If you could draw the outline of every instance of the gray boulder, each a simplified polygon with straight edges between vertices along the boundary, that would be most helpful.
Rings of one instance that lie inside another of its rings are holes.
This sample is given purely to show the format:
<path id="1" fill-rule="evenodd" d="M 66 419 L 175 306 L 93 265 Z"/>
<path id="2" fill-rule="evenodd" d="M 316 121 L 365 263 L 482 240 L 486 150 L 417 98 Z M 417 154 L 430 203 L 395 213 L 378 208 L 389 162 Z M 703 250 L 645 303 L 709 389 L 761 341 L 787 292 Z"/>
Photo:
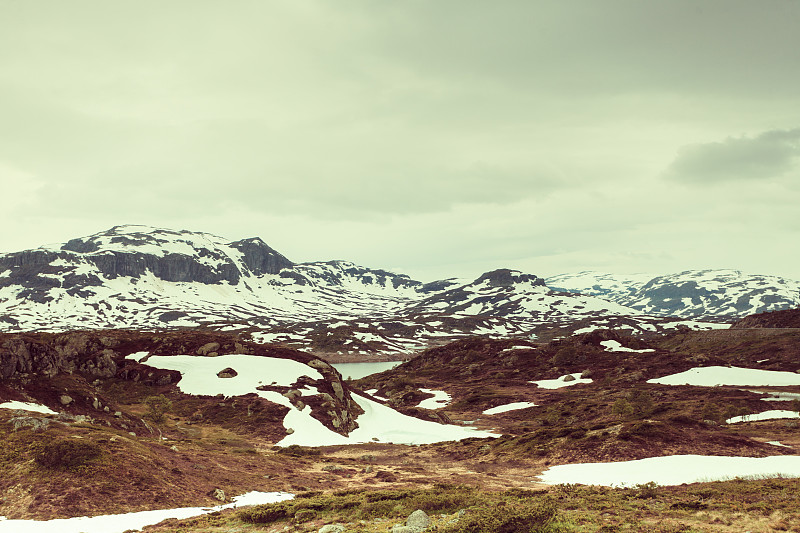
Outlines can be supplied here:
<path id="1" fill-rule="evenodd" d="M 328 524 L 319 529 L 317 533 L 341 533 L 347 530 L 345 527 L 339 524 Z"/>
<path id="2" fill-rule="evenodd" d="M 408 518 L 405 525 L 395 525 L 392 529 L 392 533 L 421 533 L 430 527 L 431 521 L 428 515 L 423 510 L 415 510 Z"/>

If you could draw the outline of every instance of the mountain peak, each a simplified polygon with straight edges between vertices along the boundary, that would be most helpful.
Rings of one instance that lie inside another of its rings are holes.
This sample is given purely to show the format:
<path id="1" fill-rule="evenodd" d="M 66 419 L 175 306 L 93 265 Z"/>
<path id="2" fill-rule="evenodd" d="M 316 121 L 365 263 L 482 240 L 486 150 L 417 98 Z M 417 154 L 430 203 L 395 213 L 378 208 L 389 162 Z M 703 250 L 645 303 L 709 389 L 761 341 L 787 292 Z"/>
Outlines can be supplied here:
<path id="1" fill-rule="evenodd" d="M 490 286 L 497 287 L 510 287 L 516 284 L 525 283 L 530 283 L 534 286 L 546 286 L 543 279 L 531 274 L 526 274 L 516 270 L 508 269 L 498 269 L 496 270 L 487 272 L 483 274 L 475 280 L 474 284 L 479 284 L 486 281 Z"/>

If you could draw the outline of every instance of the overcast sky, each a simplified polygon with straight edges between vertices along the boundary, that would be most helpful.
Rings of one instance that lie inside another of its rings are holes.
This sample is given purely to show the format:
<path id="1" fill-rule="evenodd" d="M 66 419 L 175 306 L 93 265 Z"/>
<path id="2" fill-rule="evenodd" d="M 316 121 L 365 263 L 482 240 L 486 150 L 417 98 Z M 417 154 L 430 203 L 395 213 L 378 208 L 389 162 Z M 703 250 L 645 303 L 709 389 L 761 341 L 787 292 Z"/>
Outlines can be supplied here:
<path id="1" fill-rule="evenodd" d="M 795 0 L 642 1 L 304 0 L 204 1 L 0 0 L 0 253 L 32 248 L 130 223 L 209 232 L 234 239 L 258 236 L 294 261 L 346 259 L 368 266 L 395 270 L 424 281 L 451 276 L 471 277 L 493 268 L 512 267 L 543 276 L 584 270 L 665 273 L 704 268 L 728 268 L 800 279 L 800 4 Z"/>

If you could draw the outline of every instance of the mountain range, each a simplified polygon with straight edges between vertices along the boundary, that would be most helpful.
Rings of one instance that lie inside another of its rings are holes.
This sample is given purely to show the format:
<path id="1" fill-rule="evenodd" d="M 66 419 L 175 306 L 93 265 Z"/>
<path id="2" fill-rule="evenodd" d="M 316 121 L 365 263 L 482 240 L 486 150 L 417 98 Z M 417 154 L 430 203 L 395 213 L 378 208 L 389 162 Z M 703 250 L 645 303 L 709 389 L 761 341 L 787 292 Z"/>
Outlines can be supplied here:
<path id="1" fill-rule="evenodd" d="M 205 233 L 126 225 L 56 245 L 0 255 L 0 332 L 127 328 L 152 330 L 190 327 L 235 332 L 262 342 L 275 342 L 342 358 L 397 358 L 432 345 L 474 335 L 535 338 L 545 339 L 612 326 L 639 332 L 657 331 L 684 326 L 695 329 L 727 327 L 729 323 L 749 314 L 800 307 L 800 282 L 773 276 L 751 275 L 732 270 L 700 270 L 655 277 L 588 272 L 544 278 L 510 269 L 490 271 L 473 280 L 453 278 L 424 283 L 403 275 L 341 261 L 294 263 L 259 238 L 232 241 Z"/>

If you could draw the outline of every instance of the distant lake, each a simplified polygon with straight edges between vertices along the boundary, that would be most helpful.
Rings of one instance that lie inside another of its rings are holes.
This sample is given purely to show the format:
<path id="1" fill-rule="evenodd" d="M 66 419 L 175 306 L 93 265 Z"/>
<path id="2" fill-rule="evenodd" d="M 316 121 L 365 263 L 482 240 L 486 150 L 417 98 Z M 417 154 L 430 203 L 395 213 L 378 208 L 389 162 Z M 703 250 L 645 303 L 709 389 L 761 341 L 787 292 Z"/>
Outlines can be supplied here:
<path id="1" fill-rule="evenodd" d="M 399 365 L 403 361 L 391 361 L 387 362 L 369 362 L 347 363 L 337 363 L 331 365 L 341 373 L 343 379 L 359 379 L 366 376 L 393 368 Z"/>

